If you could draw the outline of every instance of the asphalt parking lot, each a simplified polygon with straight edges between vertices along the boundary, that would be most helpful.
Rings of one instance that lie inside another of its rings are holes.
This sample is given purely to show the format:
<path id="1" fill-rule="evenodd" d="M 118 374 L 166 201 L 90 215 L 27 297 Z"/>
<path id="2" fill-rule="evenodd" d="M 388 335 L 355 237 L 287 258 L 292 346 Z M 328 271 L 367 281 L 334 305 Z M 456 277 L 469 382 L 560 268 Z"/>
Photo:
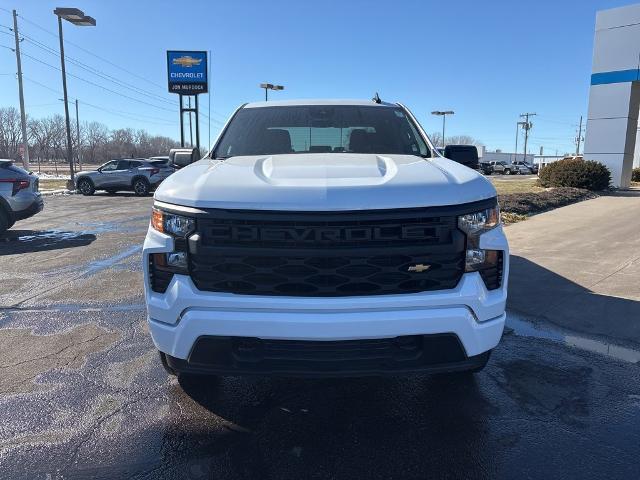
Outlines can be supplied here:
<path id="1" fill-rule="evenodd" d="M 89 478 L 293 479 L 308 478 L 364 479 L 481 478 L 640 478 L 640 369 L 633 357 L 597 354 L 567 345 L 560 336 L 540 333 L 523 319 L 511 314 L 505 335 L 486 369 L 474 378 L 412 376 L 393 378 L 314 380 L 227 377 L 216 383 L 195 384 L 166 377 L 146 330 L 140 254 L 153 200 L 122 195 L 66 196 L 47 197 L 44 212 L 15 226 L 0 243 L 0 370 L 0 478 L 56 479 Z"/>

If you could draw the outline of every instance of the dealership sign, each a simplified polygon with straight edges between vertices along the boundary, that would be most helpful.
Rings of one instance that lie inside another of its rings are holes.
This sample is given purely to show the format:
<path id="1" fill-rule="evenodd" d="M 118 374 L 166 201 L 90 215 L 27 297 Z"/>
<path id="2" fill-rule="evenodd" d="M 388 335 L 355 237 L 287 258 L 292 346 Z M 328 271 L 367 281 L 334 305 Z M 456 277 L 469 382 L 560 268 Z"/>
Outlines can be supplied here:
<path id="1" fill-rule="evenodd" d="M 207 67 L 207 51 L 167 51 L 167 60 L 168 86 L 169 92 L 187 95 L 195 95 L 208 92 Z"/>

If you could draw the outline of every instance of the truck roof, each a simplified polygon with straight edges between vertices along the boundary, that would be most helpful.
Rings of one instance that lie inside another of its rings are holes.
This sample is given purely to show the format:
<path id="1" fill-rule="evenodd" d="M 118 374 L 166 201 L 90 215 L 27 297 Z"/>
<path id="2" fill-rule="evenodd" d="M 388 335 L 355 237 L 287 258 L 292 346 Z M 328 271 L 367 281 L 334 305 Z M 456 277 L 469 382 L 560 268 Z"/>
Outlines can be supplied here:
<path id="1" fill-rule="evenodd" d="M 327 105 L 369 106 L 382 107 L 397 107 L 398 104 L 386 102 L 377 103 L 372 100 L 352 99 L 299 99 L 297 100 L 267 101 L 252 102 L 245 105 L 244 108 L 255 108 L 281 106 L 304 106 Z"/>

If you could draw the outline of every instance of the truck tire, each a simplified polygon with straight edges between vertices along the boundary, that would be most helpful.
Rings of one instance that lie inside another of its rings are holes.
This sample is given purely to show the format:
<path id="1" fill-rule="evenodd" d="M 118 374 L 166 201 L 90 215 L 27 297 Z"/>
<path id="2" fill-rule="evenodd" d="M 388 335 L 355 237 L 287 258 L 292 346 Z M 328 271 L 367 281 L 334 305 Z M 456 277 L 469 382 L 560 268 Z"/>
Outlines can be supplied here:
<path id="1" fill-rule="evenodd" d="M 139 178 L 134 179 L 133 184 L 133 189 L 136 196 L 148 196 L 150 189 L 150 185 L 148 181 L 144 178 L 139 177 Z"/>
<path id="2" fill-rule="evenodd" d="M 77 187 L 81 194 L 85 196 L 90 196 L 94 194 L 95 192 L 95 188 L 92 181 L 88 179 L 84 178 L 86 179 L 80 179 L 77 184 Z"/>
<path id="3" fill-rule="evenodd" d="M 506 168 L 503 172 L 504 175 L 511 175 L 511 170 L 507 168 L 507 170 Z"/>

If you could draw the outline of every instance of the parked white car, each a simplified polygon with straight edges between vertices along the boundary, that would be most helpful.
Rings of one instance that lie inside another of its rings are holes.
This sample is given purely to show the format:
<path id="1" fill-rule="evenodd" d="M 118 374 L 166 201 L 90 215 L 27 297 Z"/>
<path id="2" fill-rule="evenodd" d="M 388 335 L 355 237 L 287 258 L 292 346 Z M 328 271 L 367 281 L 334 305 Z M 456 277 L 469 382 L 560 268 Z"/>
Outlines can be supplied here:
<path id="1" fill-rule="evenodd" d="M 439 155 L 410 111 L 401 104 L 363 101 L 307 100 L 288 102 L 249 103 L 236 110 L 208 157 L 176 172 L 157 188 L 150 227 L 143 248 L 144 281 L 150 333 L 168 372 L 176 374 L 253 374 L 307 376 L 352 376 L 412 372 L 479 371 L 503 335 L 509 256 L 493 185 L 478 172 Z"/>

